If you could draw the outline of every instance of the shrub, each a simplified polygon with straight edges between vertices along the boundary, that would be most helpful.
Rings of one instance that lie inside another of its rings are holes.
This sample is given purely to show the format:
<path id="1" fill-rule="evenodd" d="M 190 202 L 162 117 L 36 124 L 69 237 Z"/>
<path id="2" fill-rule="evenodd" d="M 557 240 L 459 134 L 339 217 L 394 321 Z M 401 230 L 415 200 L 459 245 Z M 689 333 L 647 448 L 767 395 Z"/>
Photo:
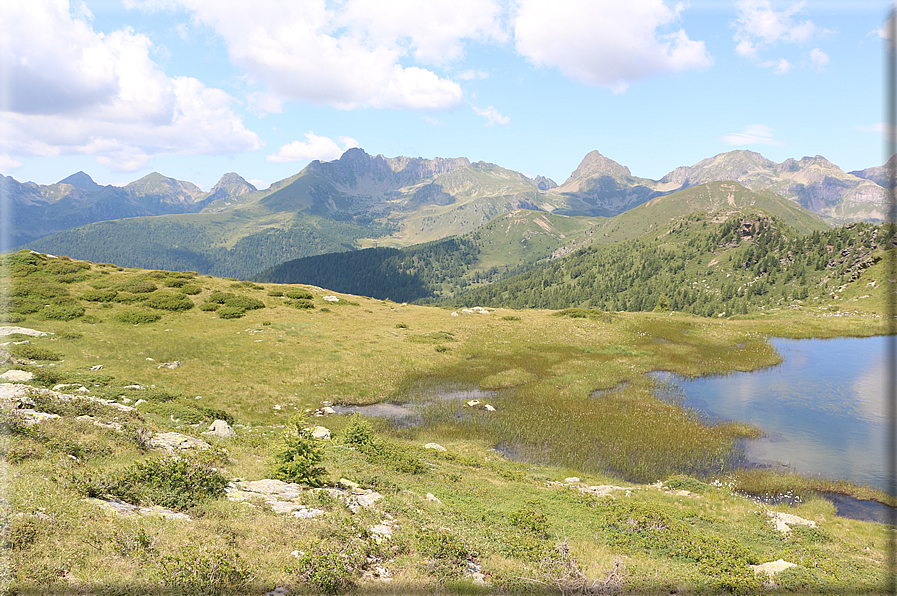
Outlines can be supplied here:
<path id="1" fill-rule="evenodd" d="M 224 302 L 224 305 L 228 307 L 239 308 L 245 310 L 251 310 L 264 308 L 265 306 L 264 302 L 255 298 L 247 296 L 235 296 L 227 298 Z"/>
<path id="2" fill-rule="evenodd" d="M 208 312 L 210 311 L 214 311 L 218 310 L 221 305 L 217 303 L 213 302 L 205 302 L 200 304 L 198 308 L 202 311 Z"/>
<path id="3" fill-rule="evenodd" d="M 119 285 L 118 289 L 135 294 L 154 292 L 157 288 L 157 286 L 151 282 L 143 280 L 130 280 Z"/>
<path id="4" fill-rule="evenodd" d="M 216 594 L 231 593 L 245 587 L 253 577 L 252 569 L 235 549 L 207 548 L 202 545 L 191 544 L 177 554 L 165 555 L 159 558 L 158 565 L 163 571 L 163 582 L 178 593 L 191 594 Z"/>
<path id="5" fill-rule="evenodd" d="M 180 292 L 186 295 L 197 295 L 203 291 L 201 287 L 195 284 L 186 284 L 179 288 Z"/>
<path id="6" fill-rule="evenodd" d="M 211 293 L 206 299 L 207 302 L 222 304 L 229 298 L 234 298 L 237 296 L 235 294 L 216 290 Z"/>
<path id="7" fill-rule="evenodd" d="M 514 526 L 538 538 L 545 539 L 549 538 L 548 529 L 548 522 L 547 518 L 542 510 L 541 504 L 537 501 L 528 501 L 523 507 L 511 513 L 509 517 L 509 522 Z"/>
<path id="8" fill-rule="evenodd" d="M 120 482 L 140 495 L 142 499 L 161 506 L 178 510 L 184 510 L 197 505 L 206 500 L 223 496 L 228 481 L 221 473 L 190 458 L 172 456 L 136 463 L 124 472 Z"/>
<path id="9" fill-rule="evenodd" d="M 320 441 L 311 436 L 311 431 L 304 427 L 306 421 L 301 418 L 293 418 L 289 422 L 282 436 L 280 444 L 274 456 L 273 477 L 288 482 L 304 484 L 318 488 L 324 484 L 326 477 L 326 469 L 320 465 L 323 460 L 323 448 Z"/>
<path id="10" fill-rule="evenodd" d="M 266 293 L 270 296 L 275 297 L 280 297 L 284 296 L 284 292 L 282 289 L 274 288 L 275 289 L 271 289 Z"/>
<path id="11" fill-rule="evenodd" d="M 346 445 L 353 446 L 359 448 L 364 448 L 374 444 L 374 432 L 370 423 L 358 415 L 354 415 L 344 429 L 342 442 Z"/>
<path id="12" fill-rule="evenodd" d="M 79 273 L 86 269 L 90 270 L 90 264 L 83 262 L 76 262 L 68 260 L 57 259 L 51 261 L 46 264 L 45 269 L 48 273 L 59 276 L 69 274 Z"/>
<path id="13" fill-rule="evenodd" d="M 6 307 L 10 312 L 21 315 L 33 314 L 41 310 L 44 306 L 45 301 L 22 296 L 13 296 L 8 299 Z"/>
<path id="14" fill-rule="evenodd" d="M 87 290 L 82 294 L 81 299 L 93 302 L 110 302 L 115 299 L 118 293 L 118 290 L 106 289 L 96 289 L 92 290 Z"/>
<path id="15" fill-rule="evenodd" d="M 161 315 L 150 311 L 140 310 L 126 310 L 119 313 L 115 316 L 115 319 L 120 322 L 130 324 L 142 324 L 155 322 L 161 319 Z"/>
<path id="16" fill-rule="evenodd" d="M 301 309 L 310 309 L 314 308 L 314 304 L 312 300 L 302 299 L 296 300 L 291 300 L 287 303 L 291 306 Z"/>
<path id="17" fill-rule="evenodd" d="M 317 593 L 330 595 L 345 591 L 352 587 L 355 564 L 350 553 L 345 552 L 343 548 L 338 549 L 330 547 L 303 554 L 299 558 L 295 570 L 298 577 Z"/>
<path id="18" fill-rule="evenodd" d="M 460 577 L 468 559 L 475 555 L 464 544 L 461 539 L 450 531 L 443 528 L 439 529 L 423 528 L 416 533 L 417 550 L 428 559 L 425 567 L 428 573 L 436 577 L 439 581 L 443 581 Z"/>
<path id="19" fill-rule="evenodd" d="M 245 313 L 244 309 L 226 306 L 218 308 L 217 313 L 220 319 L 233 319 L 242 317 Z"/>
<path id="20" fill-rule="evenodd" d="M 396 328 L 401 329 L 406 329 L 409 327 L 408 324 L 404 323 L 405 322 L 401 322 L 396 324 Z"/>
<path id="21" fill-rule="evenodd" d="M 149 297 L 145 294 L 134 294 L 126 292 L 119 292 L 113 300 L 113 302 L 124 304 L 131 304 L 145 300 Z"/>
<path id="22" fill-rule="evenodd" d="M 68 321 L 73 320 L 85 314 L 85 308 L 78 302 L 66 304 L 53 304 L 43 307 L 38 314 L 45 319 Z"/>
<path id="23" fill-rule="evenodd" d="M 58 361 L 62 359 L 61 355 L 45 348 L 28 344 L 23 344 L 19 345 L 13 345 L 9 346 L 9 350 L 12 355 L 19 358 L 30 360 Z"/>
<path id="24" fill-rule="evenodd" d="M 371 461 L 388 467 L 398 472 L 412 474 L 421 474 L 427 471 L 426 465 L 406 449 L 386 440 L 375 436 L 370 423 L 356 415 L 343 431 L 343 443 L 354 447 Z"/>
<path id="25" fill-rule="evenodd" d="M 166 292 L 157 292 L 145 301 L 145 305 L 156 309 L 182 312 L 193 308 L 194 304 L 188 297 L 182 294 L 178 294 Z"/>
<path id="26" fill-rule="evenodd" d="M 309 300 L 313 299 L 313 295 L 310 291 L 303 289 L 292 289 L 283 293 L 287 298 L 294 299 L 305 299 Z"/>
<path id="27" fill-rule="evenodd" d="M 175 288 L 180 288 L 189 283 L 189 279 L 183 278 L 175 277 L 177 278 L 170 278 L 165 280 L 164 284 L 166 287 Z"/>
<path id="28" fill-rule="evenodd" d="M 511 315 L 507 315 L 502 317 L 501 316 L 501 320 L 506 321 L 520 321 L 522 317 Z"/>

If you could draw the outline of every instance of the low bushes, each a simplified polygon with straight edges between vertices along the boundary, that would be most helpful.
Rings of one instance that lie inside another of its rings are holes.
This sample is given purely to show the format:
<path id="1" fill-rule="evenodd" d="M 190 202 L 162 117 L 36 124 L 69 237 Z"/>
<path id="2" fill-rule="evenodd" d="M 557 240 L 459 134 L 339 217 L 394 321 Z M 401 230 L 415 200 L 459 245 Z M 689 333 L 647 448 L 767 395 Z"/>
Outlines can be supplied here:
<path id="1" fill-rule="evenodd" d="M 132 324 L 142 324 L 151 323 L 159 320 L 163 317 L 161 315 L 150 311 L 140 310 L 126 310 L 119 313 L 115 316 L 115 320 L 123 323 Z"/>
<path id="2" fill-rule="evenodd" d="M 145 305 L 156 309 L 182 312 L 190 309 L 194 307 L 194 303 L 186 296 L 182 294 L 178 294 L 167 292 L 156 292 L 144 302 Z"/>
<path id="3" fill-rule="evenodd" d="M 118 291 L 113 289 L 94 289 L 85 291 L 80 298 L 83 300 L 94 302 L 110 302 L 114 300 L 118 293 Z"/>
<path id="4" fill-rule="evenodd" d="M 349 423 L 343 431 L 343 444 L 354 447 L 371 461 L 378 464 L 383 465 L 401 473 L 414 474 L 421 474 L 427 471 L 426 465 L 406 449 L 375 435 L 369 422 L 356 415 Z"/>
<path id="5" fill-rule="evenodd" d="M 185 284 L 178 289 L 182 294 L 189 295 L 197 295 L 203 291 L 201 287 L 195 284 Z"/>
<path id="6" fill-rule="evenodd" d="M 42 318 L 52 320 L 70 321 L 85 315 L 85 308 L 76 301 L 60 304 L 58 303 L 45 306 L 40 310 L 39 314 Z"/>
<path id="7" fill-rule="evenodd" d="M 153 283 L 145 280 L 130 280 L 119 285 L 117 289 L 134 294 L 154 292 L 158 287 Z"/>
<path id="8" fill-rule="evenodd" d="M 217 313 L 219 318 L 224 319 L 233 319 L 242 317 L 245 313 L 244 309 L 233 307 L 226 306 L 218 308 Z"/>
<path id="9" fill-rule="evenodd" d="M 9 346 L 9 351 L 14 357 L 30 360 L 58 361 L 62 359 L 61 355 L 48 349 L 29 344 L 22 344 L 20 345 L 13 345 Z"/>
<path id="10" fill-rule="evenodd" d="M 303 289 L 292 289 L 283 293 L 284 296 L 291 299 L 303 299 L 312 300 L 313 296 L 311 292 L 307 290 Z"/>

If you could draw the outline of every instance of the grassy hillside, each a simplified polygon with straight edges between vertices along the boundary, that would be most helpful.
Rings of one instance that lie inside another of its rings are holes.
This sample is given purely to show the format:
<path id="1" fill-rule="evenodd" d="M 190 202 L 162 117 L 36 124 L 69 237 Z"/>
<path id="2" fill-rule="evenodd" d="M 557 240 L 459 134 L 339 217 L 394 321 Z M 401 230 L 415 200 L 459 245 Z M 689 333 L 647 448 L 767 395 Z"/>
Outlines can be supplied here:
<path id="1" fill-rule="evenodd" d="M 19 252 L 5 259 L 6 322 L 52 334 L 41 337 L 11 334 L 3 368 L 34 373 L 26 388 L 1 385 L 5 399 L 2 446 L 9 489 L 4 495 L 3 582 L 6 593 L 201 594 L 260 594 L 281 586 L 295 593 L 342 592 L 354 585 L 362 593 L 623 592 L 713 594 L 766 592 L 750 565 L 784 559 L 797 565 L 774 577 L 782 593 L 877 593 L 884 583 L 885 538 L 880 526 L 841 518 L 812 490 L 837 488 L 871 496 L 870 491 L 817 479 L 773 476 L 732 470 L 738 439 L 758 431 L 732 422 L 713 426 L 656 395 L 659 388 L 644 372 L 660 369 L 693 375 L 770 365 L 779 359 L 764 337 L 881 334 L 882 318 L 869 313 L 830 318 L 830 311 L 780 311 L 755 320 L 706 319 L 681 314 L 509 311 L 454 316 L 451 311 L 336 294 L 317 288 L 236 282 L 190 273 L 135 270 Z M 307 485 L 292 496 L 233 501 L 222 494 L 228 482 L 272 478 L 287 460 Z M 338 415 L 304 418 L 326 404 L 369 404 L 385 400 L 406 404 L 413 414 L 395 425 Z M 185 449 L 176 459 L 152 445 L 163 432 L 175 432 L 210 442 L 210 450 Z M 765 505 L 740 495 L 740 491 L 767 492 L 771 486 L 803 496 L 797 507 Z M 146 515 L 109 515 L 94 499 L 112 497 L 147 508 Z M 775 529 L 768 514 L 786 511 L 816 523 L 784 534 Z M 481 396 L 495 411 L 468 406 L 454 392 L 476 388 L 495 392 Z M 214 419 L 228 420 L 237 434 L 220 440 L 201 434 Z M 316 424 L 329 428 L 333 438 L 315 440 L 299 429 Z M 153 505 L 188 514 L 190 520 L 162 519 Z M 34 411 L 57 415 L 30 425 Z M 435 441 L 447 451 L 423 448 Z"/>
<path id="2" fill-rule="evenodd" d="M 308 283 L 351 293 L 406 302 L 452 296 L 467 288 L 493 282 L 531 267 L 568 243 L 572 238 L 593 226 L 601 218 L 569 217 L 519 209 L 500 216 L 474 231 L 461 236 L 400 249 L 379 247 L 358 251 L 307 257 L 283 263 L 263 272 L 253 279 L 274 283 Z"/>
<path id="3" fill-rule="evenodd" d="M 505 306 L 515 308 L 597 308 L 607 310 L 643 311 L 652 309 L 682 311 L 708 316 L 745 315 L 759 309 L 816 307 L 839 302 L 843 289 L 868 282 L 862 272 L 881 260 L 884 247 L 893 247 L 892 232 L 885 228 L 863 223 L 804 234 L 764 211 L 731 208 L 724 211 L 695 212 L 658 227 L 639 238 L 610 244 L 595 244 L 572 253 L 565 258 L 488 286 L 474 289 L 453 299 L 455 305 Z M 851 308 L 863 308 L 861 301 Z"/>

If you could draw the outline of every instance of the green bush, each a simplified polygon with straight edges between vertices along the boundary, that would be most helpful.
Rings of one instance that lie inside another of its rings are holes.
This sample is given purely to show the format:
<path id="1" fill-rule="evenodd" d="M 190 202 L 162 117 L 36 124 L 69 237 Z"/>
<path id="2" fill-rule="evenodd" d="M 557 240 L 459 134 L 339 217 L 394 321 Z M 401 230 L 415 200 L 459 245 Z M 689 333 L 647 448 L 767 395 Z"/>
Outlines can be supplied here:
<path id="1" fill-rule="evenodd" d="M 147 294 L 134 294 L 127 292 L 119 292 L 112 301 L 121 304 L 131 304 L 145 300 L 149 297 Z"/>
<path id="2" fill-rule="evenodd" d="M 206 299 L 207 302 L 217 303 L 220 304 L 224 304 L 227 299 L 236 297 L 236 295 L 232 293 L 215 290 Z"/>
<path id="3" fill-rule="evenodd" d="M 45 301 L 24 296 L 11 296 L 7 301 L 6 308 L 9 312 L 21 315 L 33 314 L 41 310 L 45 306 Z"/>
<path id="4" fill-rule="evenodd" d="M 459 578 L 466 565 L 466 560 L 475 556 L 457 535 L 446 529 L 422 528 L 415 535 L 417 551 L 428 559 L 425 566 L 427 573 L 441 581 Z"/>
<path id="5" fill-rule="evenodd" d="M 205 302 L 200 304 L 198 308 L 202 311 L 208 312 L 211 311 L 215 311 L 219 309 L 221 305 L 217 303 L 213 302 Z"/>
<path id="6" fill-rule="evenodd" d="M 235 296 L 227 298 L 224 302 L 226 307 L 239 308 L 245 310 L 252 310 L 265 308 L 264 302 L 258 299 L 247 296 Z"/>
<path id="7" fill-rule="evenodd" d="M 151 323 L 159 320 L 163 317 L 161 315 L 150 311 L 140 310 L 126 310 L 119 313 L 115 316 L 115 319 L 120 322 L 130 324 L 140 324 Z"/>
<path id="8" fill-rule="evenodd" d="M 53 304 L 43 307 L 38 314 L 44 319 L 68 321 L 73 320 L 85 314 L 85 308 L 78 302 L 66 304 Z"/>
<path id="9" fill-rule="evenodd" d="M 203 291 L 201 287 L 195 284 L 186 284 L 179 288 L 180 292 L 186 295 L 197 295 Z"/>
<path id="10" fill-rule="evenodd" d="M 245 313 L 244 309 L 226 306 L 218 308 L 217 313 L 220 319 L 233 319 L 242 317 Z"/>
<path id="11" fill-rule="evenodd" d="M 22 344 L 20 345 L 13 345 L 9 346 L 9 352 L 15 357 L 30 360 L 58 361 L 62 359 L 61 355 L 45 348 L 29 344 Z"/>
<path id="12" fill-rule="evenodd" d="M 185 510 L 195 506 L 206 500 L 222 497 L 228 481 L 221 473 L 190 458 L 175 456 L 171 456 L 137 463 L 126 470 L 120 482 L 141 496 L 141 500 L 172 509 Z"/>
<path id="13" fill-rule="evenodd" d="M 326 469 L 320 465 L 323 461 L 324 451 L 320 441 L 311 436 L 311 429 L 304 428 L 305 420 L 301 418 L 294 418 L 289 421 L 274 455 L 274 463 L 272 473 L 274 478 L 289 482 L 303 484 L 314 487 L 319 487 L 323 485 L 326 479 Z"/>
<path id="14" fill-rule="evenodd" d="M 153 292 L 158 288 L 154 283 L 144 280 L 130 280 L 119 285 L 118 289 L 134 294 L 147 293 Z"/>
<path id="15" fill-rule="evenodd" d="M 71 274 L 80 273 L 85 270 L 90 270 L 90 264 L 85 262 L 76 262 L 68 260 L 59 259 L 55 260 L 52 260 L 45 265 L 44 270 L 53 275 L 60 276 Z"/>
<path id="16" fill-rule="evenodd" d="M 294 299 L 303 299 L 310 300 L 314 298 L 311 292 L 305 289 L 290 289 L 283 293 L 287 298 Z"/>
<path id="17" fill-rule="evenodd" d="M 193 308 L 194 304 L 188 297 L 182 294 L 178 294 L 167 292 L 156 292 L 143 303 L 152 308 L 171 311 L 182 312 Z"/>
<path id="18" fill-rule="evenodd" d="M 202 545 L 190 544 L 179 553 L 164 555 L 158 559 L 158 565 L 162 571 L 163 583 L 180 594 L 200 595 L 217 594 L 246 593 L 241 591 L 251 580 L 254 575 L 250 566 L 235 549 L 209 548 Z"/>
<path id="19" fill-rule="evenodd" d="M 93 302 L 110 302 L 115 299 L 119 291 L 112 289 L 96 289 L 84 291 L 80 299 Z"/>
<path id="20" fill-rule="evenodd" d="M 365 448 L 373 445 L 375 437 L 373 429 L 370 423 L 360 416 L 356 414 L 351 419 L 344 429 L 342 440 L 343 444 L 359 448 Z"/>
<path id="21" fill-rule="evenodd" d="M 369 422 L 356 414 L 344 430 L 342 442 L 346 445 L 354 447 L 371 461 L 402 473 L 413 474 L 421 474 L 427 471 L 426 465 L 405 448 L 375 435 Z"/>
<path id="22" fill-rule="evenodd" d="M 508 519 L 510 524 L 537 538 L 546 539 L 549 537 L 548 530 L 548 521 L 542 509 L 541 503 L 537 501 L 528 501 L 523 507 L 511 513 Z"/>
<path id="23" fill-rule="evenodd" d="M 292 307 L 300 309 L 310 309 L 314 308 L 314 303 L 312 300 L 302 299 L 296 300 L 291 300 L 287 303 Z"/>
<path id="24" fill-rule="evenodd" d="M 280 297 L 284 296 L 284 292 L 282 289 L 274 288 L 275 289 L 271 289 L 266 293 L 270 296 L 275 297 Z"/>
<path id="25" fill-rule="evenodd" d="M 354 570 L 358 562 L 352 559 L 353 551 L 346 552 L 347 549 L 328 547 L 326 548 L 317 548 L 312 552 L 308 552 L 301 555 L 295 567 L 295 572 L 301 581 L 307 584 L 315 593 L 331 595 L 343 592 L 353 587 Z"/>
<path id="26" fill-rule="evenodd" d="M 186 278 L 175 278 L 169 278 L 164 282 L 164 286 L 172 288 L 180 288 L 187 284 L 190 281 Z"/>

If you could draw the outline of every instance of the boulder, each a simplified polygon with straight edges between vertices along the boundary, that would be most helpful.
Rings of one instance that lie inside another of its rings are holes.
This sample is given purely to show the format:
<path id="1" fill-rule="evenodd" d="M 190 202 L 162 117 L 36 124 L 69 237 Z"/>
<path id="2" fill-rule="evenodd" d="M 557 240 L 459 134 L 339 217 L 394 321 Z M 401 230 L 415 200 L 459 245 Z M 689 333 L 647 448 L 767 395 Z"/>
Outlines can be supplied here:
<path id="1" fill-rule="evenodd" d="M 154 448 L 175 452 L 183 450 L 194 449 L 206 450 L 210 449 L 210 445 L 206 442 L 199 439 L 174 432 L 158 433 L 150 439 L 150 446 Z"/>
<path id="2" fill-rule="evenodd" d="M 757 565 L 750 565 L 756 574 L 764 573 L 770 576 L 777 574 L 786 569 L 798 566 L 794 563 L 788 562 L 781 559 L 777 560 Z"/>
<path id="3" fill-rule="evenodd" d="M 30 381 L 34 377 L 34 373 L 15 369 L 13 369 L 0 374 L 0 379 L 9 382 L 17 383 Z"/>
<path id="4" fill-rule="evenodd" d="M 221 438 L 229 438 L 235 436 L 235 431 L 225 420 L 217 419 L 209 426 L 209 430 L 203 434 L 215 436 Z"/>
<path id="5" fill-rule="evenodd" d="M 12 326 L 2 326 L 0 329 L 0 336 L 4 336 L 16 334 L 25 335 L 33 337 L 40 337 L 48 335 L 47 333 L 27 328 Z"/>
<path id="6" fill-rule="evenodd" d="M 331 438 L 331 431 L 325 427 L 321 426 L 315 426 L 312 430 L 312 437 L 317 439 L 326 440 Z"/>
<path id="7" fill-rule="evenodd" d="M 174 369 L 178 368 L 181 364 L 181 362 L 179 361 L 171 361 L 173 362 L 169 362 L 163 363 L 157 366 L 158 369 L 166 368 L 167 369 Z"/>
<path id="8" fill-rule="evenodd" d="M 444 447 L 436 443 L 428 443 L 424 445 L 425 450 L 426 449 L 431 449 L 437 451 L 444 452 L 448 451 Z"/>
<path id="9" fill-rule="evenodd" d="M 100 364 L 92 366 L 91 366 L 89 370 L 92 371 L 98 371 L 103 369 L 104 367 L 104 365 Z"/>
<path id="10" fill-rule="evenodd" d="M 788 513 L 768 511 L 767 514 L 771 519 L 775 527 L 775 529 L 783 534 L 790 534 L 792 525 L 801 525 L 816 528 L 817 524 L 813 521 Z"/>

